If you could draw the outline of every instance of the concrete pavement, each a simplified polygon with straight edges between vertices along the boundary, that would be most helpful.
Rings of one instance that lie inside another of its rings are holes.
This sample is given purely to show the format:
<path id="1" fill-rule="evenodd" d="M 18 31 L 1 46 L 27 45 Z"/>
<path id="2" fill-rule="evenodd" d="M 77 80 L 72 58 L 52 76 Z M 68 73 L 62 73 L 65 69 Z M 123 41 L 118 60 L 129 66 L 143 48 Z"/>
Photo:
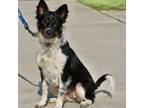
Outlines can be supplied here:
<path id="1" fill-rule="evenodd" d="M 93 104 L 92 108 L 125 108 L 126 102 L 125 96 L 126 94 L 125 89 L 126 91 L 125 84 L 126 80 L 125 79 L 126 75 L 125 70 L 126 63 L 125 56 L 125 39 L 126 41 L 125 34 L 125 24 L 119 22 L 115 20 L 105 16 L 94 10 L 79 3 L 74 0 L 52 0 L 47 2 L 49 8 L 53 10 L 59 7 L 62 3 L 67 3 L 69 7 L 69 16 L 66 24 L 65 25 L 65 36 L 70 43 L 71 46 L 75 51 L 81 60 L 85 65 L 91 73 L 95 81 L 101 75 L 105 73 L 111 73 L 114 77 L 116 81 L 116 91 L 114 96 L 112 99 L 108 99 L 103 95 L 97 95 L 96 103 Z M 19 80 L 18 78 L 19 83 L 18 88 L 19 86 L 19 100 L 18 104 L 19 108 L 34 108 L 34 105 L 40 100 L 39 87 L 40 76 L 36 65 L 35 58 L 36 60 L 36 55 L 39 49 L 39 46 L 36 38 L 32 38 L 24 29 L 21 23 L 19 21 L 19 38 L 18 36 L 19 42 Z M 38 1 L 19 1 L 19 8 L 21 9 L 22 13 L 27 20 L 32 30 L 37 31 L 36 26 L 35 11 Z M 74 103 L 67 103 L 64 108 L 79 108 L 79 105 Z M 51 108 L 55 105 L 51 104 L 45 108 Z M 104 83 L 104 88 L 106 85 Z"/>
<path id="2" fill-rule="evenodd" d="M 114 17 L 112 18 L 118 19 L 124 22 L 126 22 L 126 11 L 120 11 L 114 10 L 116 11 L 111 10 L 109 11 L 100 11 L 103 13 L 109 16 L 110 17 Z"/>

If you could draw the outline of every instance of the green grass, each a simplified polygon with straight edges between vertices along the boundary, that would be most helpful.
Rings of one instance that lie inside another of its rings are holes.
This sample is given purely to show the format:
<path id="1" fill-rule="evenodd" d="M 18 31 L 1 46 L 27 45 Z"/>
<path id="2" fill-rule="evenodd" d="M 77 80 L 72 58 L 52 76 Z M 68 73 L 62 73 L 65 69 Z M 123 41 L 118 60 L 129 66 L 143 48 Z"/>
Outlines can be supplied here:
<path id="1" fill-rule="evenodd" d="M 84 4 L 90 7 L 95 8 L 101 10 L 125 10 L 126 8 L 126 0 L 78 0 L 79 2 Z"/>

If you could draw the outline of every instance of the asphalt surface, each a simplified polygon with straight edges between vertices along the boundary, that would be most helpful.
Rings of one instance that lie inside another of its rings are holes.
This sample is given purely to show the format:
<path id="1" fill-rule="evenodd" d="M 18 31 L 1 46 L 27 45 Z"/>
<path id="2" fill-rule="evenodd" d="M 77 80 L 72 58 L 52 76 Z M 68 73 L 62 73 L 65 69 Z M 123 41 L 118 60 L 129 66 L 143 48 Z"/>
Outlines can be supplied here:
<path id="1" fill-rule="evenodd" d="M 74 0 L 52 0 L 47 2 L 49 8 L 53 10 L 58 8 L 62 3 L 67 3 L 69 8 L 69 16 L 66 23 L 64 32 L 66 38 L 81 60 L 89 70 L 92 76 L 95 80 L 103 74 L 108 73 L 112 74 L 116 82 L 116 87 L 115 94 L 112 99 L 108 99 L 105 95 L 101 94 L 96 96 L 96 102 L 92 106 L 92 108 L 125 108 L 126 106 L 126 75 L 126 39 L 125 35 L 126 29 L 126 25 L 118 21 L 106 16 L 101 14 L 98 12 L 79 3 Z M 19 108 L 34 108 L 35 104 L 39 101 L 41 97 L 39 92 L 40 90 L 40 76 L 39 71 L 36 64 L 36 55 L 40 48 L 37 39 L 30 36 L 24 29 L 22 25 L 19 20 L 18 26 L 19 26 L 18 38 L 19 42 L 19 73 L 18 82 L 19 80 L 18 87 L 18 96 L 19 100 L 18 105 Z M 19 1 L 19 6 L 30 27 L 33 31 L 37 31 L 36 26 L 35 12 L 38 1 Z M 66 103 L 65 108 L 79 108 L 79 105 L 74 103 Z M 51 108 L 55 105 L 50 104 L 45 108 Z M 107 88 L 107 82 L 100 88 Z M 125 14 L 122 14 L 121 17 L 125 17 Z"/>

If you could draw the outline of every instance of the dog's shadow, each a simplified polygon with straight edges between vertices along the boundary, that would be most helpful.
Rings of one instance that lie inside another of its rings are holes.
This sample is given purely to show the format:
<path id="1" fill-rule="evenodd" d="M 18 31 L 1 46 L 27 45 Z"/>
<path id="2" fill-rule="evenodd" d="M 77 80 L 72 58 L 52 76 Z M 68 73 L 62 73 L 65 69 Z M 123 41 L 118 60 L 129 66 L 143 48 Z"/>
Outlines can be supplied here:
<path id="1" fill-rule="evenodd" d="M 38 89 L 37 93 L 42 96 L 42 81 L 39 81 L 38 86 L 39 89 Z M 48 91 L 49 95 L 48 93 L 48 98 L 56 98 L 51 92 L 49 89 Z"/>

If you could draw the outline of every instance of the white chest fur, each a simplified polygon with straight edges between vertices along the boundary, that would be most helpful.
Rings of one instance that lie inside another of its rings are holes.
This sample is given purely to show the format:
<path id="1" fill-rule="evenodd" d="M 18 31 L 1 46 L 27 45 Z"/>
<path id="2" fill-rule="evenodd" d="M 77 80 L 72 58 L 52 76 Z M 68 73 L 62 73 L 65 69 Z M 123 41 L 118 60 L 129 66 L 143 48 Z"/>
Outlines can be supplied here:
<path id="1" fill-rule="evenodd" d="M 39 67 L 40 65 L 41 69 L 42 67 L 43 73 L 45 76 L 48 82 L 49 83 L 53 85 L 58 85 L 58 79 L 60 75 L 61 72 L 62 74 L 64 66 L 66 62 L 67 57 L 65 57 L 67 56 L 63 54 L 59 46 L 57 45 L 51 45 L 53 46 L 46 47 L 46 46 L 42 48 L 42 50 L 38 53 L 37 58 L 37 63 Z"/>

